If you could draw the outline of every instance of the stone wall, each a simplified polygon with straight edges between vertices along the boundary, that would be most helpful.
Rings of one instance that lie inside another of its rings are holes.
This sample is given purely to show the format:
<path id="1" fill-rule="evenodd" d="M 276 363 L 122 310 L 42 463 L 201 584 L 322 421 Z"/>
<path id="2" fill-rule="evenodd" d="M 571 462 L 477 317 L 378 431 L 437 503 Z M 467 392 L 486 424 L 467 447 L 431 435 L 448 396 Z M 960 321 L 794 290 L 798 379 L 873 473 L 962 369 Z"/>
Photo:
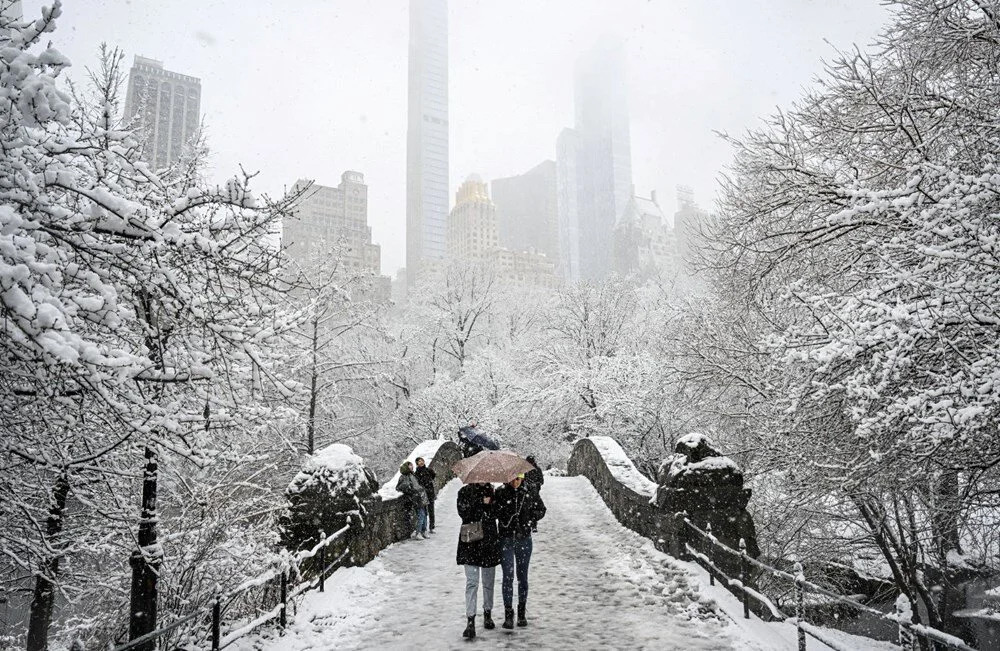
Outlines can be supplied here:
<path id="1" fill-rule="evenodd" d="M 739 578 L 739 559 L 734 564 L 731 555 L 714 549 L 688 530 L 687 526 L 677 519 L 674 507 L 681 502 L 678 495 L 670 495 L 670 499 L 657 499 L 664 488 L 641 476 L 616 442 L 606 437 L 580 439 L 574 446 L 567 468 L 569 475 L 587 477 L 618 521 L 624 526 L 653 541 L 656 548 L 682 560 L 695 561 L 685 548 L 688 543 L 707 556 L 733 578 Z M 718 529 L 725 528 L 718 520 L 732 518 L 732 505 L 724 498 L 730 489 L 723 486 L 717 494 L 705 487 L 693 506 L 695 510 L 689 513 L 691 519 L 702 526 L 713 521 Z M 773 619 L 768 609 L 752 598 L 749 608 L 764 620 Z M 730 590 L 737 598 L 743 599 L 742 591 L 732 586 L 721 576 L 712 572 L 723 586 Z M 741 490 L 732 494 L 745 506 L 749 494 Z M 751 575 L 750 586 L 756 584 Z"/>
<path id="2" fill-rule="evenodd" d="M 673 535 L 674 521 L 650 502 L 654 495 L 655 485 L 651 481 L 652 491 L 640 490 L 639 486 L 627 486 L 612 470 L 601 451 L 592 439 L 586 438 L 575 443 L 567 468 L 568 474 L 572 476 L 584 476 L 590 481 L 618 521 L 624 526 L 652 540 L 659 549 L 680 558 L 680 549 L 670 547 L 671 543 L 676 543 L 677 536 Z"/>

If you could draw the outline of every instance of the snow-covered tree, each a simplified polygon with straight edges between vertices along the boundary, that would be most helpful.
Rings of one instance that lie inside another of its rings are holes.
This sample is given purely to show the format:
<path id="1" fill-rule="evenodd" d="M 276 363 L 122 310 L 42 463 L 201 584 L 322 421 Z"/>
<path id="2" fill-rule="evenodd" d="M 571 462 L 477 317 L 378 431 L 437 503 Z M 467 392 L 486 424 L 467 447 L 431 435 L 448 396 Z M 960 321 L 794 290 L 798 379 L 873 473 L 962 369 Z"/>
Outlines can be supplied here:
<path id="1" fill-rule="evenodd" d="M 997 305 L 998 176 L 995 155 L 998 143 L 997 62 L 1000 27 L 992 2 L 915 0 L 896 4 L 894 18 L 871 55 L 857 51 L 838 54 L 814 91 L 759 130 L 735 140 L 737 159 L 725 186 L 720 219 L 711 232 L 707 262 L 716 268 L 716 288 L 734 313 L 748 314 L 757 332 L 756 345 L 768 355 L 762 378 L 782 410 L 773 421 L 783 433 L 773 439 L 773 455 L 787 464 L 789 488 L 801 495 L 812 495 L 840 525 L 845 539 L 864 531 L 867 544 L 877 548 L 900 589 L 936 623 L 940 618 L 922 569 L 927 563 L 943 566 L 960 551 L 974 511 L 996 507 L 997 425 Z"/>
<path id="2" fill-rule="evenodd" d="M 75 503 L 89 495 L 111 500 L 85 506 L 115 519 L 140 506 L 131 478 L 142 468 L 141 513 L 131 540 L 133 571 L 132 637 L 154 628 L 156 619 L 156 587 L 164 554 L 158 542 L 156 498 L 161 461 L 174 468 L 187 462 L 200 469 L 211 466 L 230 434 L 261 418 L 268 407 L 245 399 L 255 373 L 282 391 L 283 385 L 264 362 L 268 345 L 284 327 L 275 306 L 277 252 L 268 242 L 276 220 L 288 213 L 296 197 L 257 200 L 249 191 L 250 175 L 243 174 L 216 188 L 199 177 L 203 150 L 196 144 L 180 166 L 159 174 L 140 160 L 138 146 L 118 119 L 118 93 L 122 80 L 120 53 L 103 51 L 102 68 L 91 75 L 94 92 L 78 98 L 60 87 L 59 72 L 69 64 L 52 46 L 40 46 L 42 35 L 53 30 L 62 7 L 57 0 L 38 20 L 2 32 L 0 63 L 0 144 L 0 374 L 3 378 L 2 454 L 14 472 L 4 475 L 0 491 L 15 506 L 3 515 L 13 518 L 11 531 L 36 531 L 4 556 L 14 576 L 37 576 L 29 638 L 31 648 L 44 648 L 61 563 L 72 546 L 65 530 L 67 495 Z M 31 526 L 47 511 L 45 527 Z M 104 483 L 109 490 L 80 489 Z"/>

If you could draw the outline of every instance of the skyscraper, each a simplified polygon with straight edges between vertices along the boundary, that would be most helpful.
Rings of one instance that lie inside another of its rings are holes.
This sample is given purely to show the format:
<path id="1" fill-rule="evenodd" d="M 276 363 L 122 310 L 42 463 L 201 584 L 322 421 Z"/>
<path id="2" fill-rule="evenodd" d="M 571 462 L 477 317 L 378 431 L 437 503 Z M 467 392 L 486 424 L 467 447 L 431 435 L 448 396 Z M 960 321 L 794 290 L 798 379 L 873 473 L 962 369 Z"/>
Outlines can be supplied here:
<path id="1" fill-rule="evenodd" d="M 631 197 L 615 228 L 614 235 L 614 270 L 621 275 L 636 274 L 643 279 L 660 274 L 667 278 L 674 279 L 679 271 L 677 249 L 675 235 L 658 203 L 655 190 L 649 198 L 635 196 Z"/>
<path id="2" fill-rule="evenodd" d="M 554 263 L 558 257 L 556 162 L 547 160 L 521 175 L 493 180 L 491 184 L 492 196 L 496 209 L 500 246 L 515 251 L 534 250 L 544 254 Z"/>
<path id="3" fill-rule="evenodd" d="M 559 255 L 559 266 L 563 280 L 572 283 L 580 281 L 580 252 L 578 194 L 577 166 L 579 155 L 579 139 L 576 130 L 565 128 L 560 134 L 557 140 L 556 173 L 557 191 L 557 220 Z"/>
<path id="4" fill-rule="evenodd" d="M 125 110 L 126 120 L 139 115 L 138 124 L 143 140 L 143 159 L 157 169 L 165 168 L 179 158 L 185 146 L 198 129 L 200 122 L 200 79 L 165 70 L 161 61 L 135 55 L 126 95 Z"/>
<path id="5" fill-rule="evenodd" d="M 448 248 L 450 260 L 462 264 L 470 263 L 484 266 L 499 284 L 515 287 L 555 287 L 559 284 L 554 262 L 543 254 L 532 251 L 512 250 L 501 246 L 497 220 L 497 209 L 490 197 L 487 186 L 477 174 L 468 177 L 458 190 L 454 207 L 450 212 L 448 224 Z"/>
<path id="6" fill-rule="evenodd" d="M 389 298 L 389 278 L 380 276 L 381 254 L 380 245 L 372 243 L 372 230 L 368 223 L 367 187 L 362 172 L 344 171 L 339 186 L 333 187 L 313 183 L 300 179 L 293 185 L 292 192 L 298 192 L 309 185 L 297 208 L 294 218 L 285 220 L 282 226 L 282 246 L 286 248 L 289 257 L 306 267 L 320 260 L 327 264 L 326 257 L 336 251 L 338 268 L 346 274 L 371 274 L 374 284 L 374 294 L 378 299 Z"/>
<path id="7" fill-rule="evenodd" d="M 448 216 L 447 245 L 449 257 L 458 260 L 480 259 L 500 247 L 496 206 L 489 196 L 486 185 L 478 175 L 474 174 L 468 177 L 458 190 L 454 207 Z"/>
<path id="8" fill-rule="evenodd" d="M 407 276 L 411 283 L 419 281 L 427 267 L 443 261 L 447 254 L 446 243 L 448 212 L 449 135 L 448 122 L 448 51 L 447 0 L 410 0 L 407 151 Z"/>
<path id="9" fill-rule="evenodd" d="M 290 257 L 303 263 L 307 261 L 312 251 L 318 247 L 339 247 L 341 260 L 345 270 L 354 272 L 366 271 L 378 276 L 380 272 L 380 246 L 372 243 L 372 233 L 367 221 L 367 187 L 362 173 L 354 171 L 346 171 L 341 176 L 341 183 L 335 187 L 312 183 L 297 207 L 294 219 L 286 220 L 283 226 L 282 242 Z M 298 192 L 310 185 L 308 181 L 299 179 L 293 186 L 292 192 Z"/>
<path id="10" fill-rule="evenodd" d="M 621 42 L 605 39 L 577 61 L 575 85 L 576 124 L 571 136 L 564 132 L 560 137 L 559 152 L 564 156 L 571 155 L 570 149 L 575 149 L 575 175 L 576 197 L 575 215 L 564 215 L 562 221 L 570 224 L 575 223 L 578 230 L 579 278 L 585 280 L 599 280 L 612 272 L 612 235 L 616 223 L 631 198 L 632 188 L 630 134 L 624 54 Z M 564 159 L 559 166 L 564 169 L 570 164 Z"/>

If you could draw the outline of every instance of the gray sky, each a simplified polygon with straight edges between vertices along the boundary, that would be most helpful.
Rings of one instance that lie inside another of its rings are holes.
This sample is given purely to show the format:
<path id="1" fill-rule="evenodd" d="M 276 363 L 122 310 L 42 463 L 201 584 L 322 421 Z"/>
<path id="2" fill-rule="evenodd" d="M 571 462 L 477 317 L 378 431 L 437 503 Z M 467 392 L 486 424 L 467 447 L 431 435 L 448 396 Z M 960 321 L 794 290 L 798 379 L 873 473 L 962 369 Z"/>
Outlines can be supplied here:
<path id="1" fill-rule="evenodd" d="M 655 187 L 665 212 L 673 214 L 676 184 L 692 185 L 699 203 L 711 206 L 718 174 L 731 155 L 713 131 L 741 132 L 778 107 L 789 105 L 822 69 L 821 59 L 831 57 L 834 49 L 867 44 L 886 21 L 886 11 L 874 0 L 450 0 L 450 159 L 452 195 L 466 175 L 476 171 L 486 180 L 521 173 L 555 154 L 555 140 L 561 128 L 573 125 L 573 67 L 575 59 L 606 31 L 624 38 L 628 50 L 633 172 L 637 192 L 647 196 Z M 382 271 L 392 276 L 405 260 L 405 157 L 408 2 L 401 0 L 64 0 L 64 15 L 51 40 L 74 64 L 71 74 L 78 79 L 94 61 L 101 40 L 124 49 L 129 67 L 134 53 L 164 61 L 166 69 L 199 77 L 215 177 L 228 176 L 241 165 L 261 172 L 256 189 L 276 193 L 302 176 L 335 186 L 345 168 L 363 172 L 369 187 L 369 220 L 382 251 Z M 43 0 L 23 0 L 25 17 L 36 17 Z"/>

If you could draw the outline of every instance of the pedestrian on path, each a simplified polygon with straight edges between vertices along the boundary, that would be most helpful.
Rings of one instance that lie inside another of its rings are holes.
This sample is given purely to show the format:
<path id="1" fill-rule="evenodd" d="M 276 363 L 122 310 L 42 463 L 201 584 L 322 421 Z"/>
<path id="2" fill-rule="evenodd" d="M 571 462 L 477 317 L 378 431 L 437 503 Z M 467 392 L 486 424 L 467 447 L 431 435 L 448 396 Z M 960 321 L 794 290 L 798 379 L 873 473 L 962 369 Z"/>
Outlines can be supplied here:
<path id="1" fill-rule="evenodd" d="M 519 475 L 497 490 L 495 495 L 497 520 L 500 539 L 502 575 L 502 591 L 505 609 L 504 629 L 512 629 L 514 625 L 513 586 L 516 573 L 518 589 L 517 626 L 527 627 L 526 604 L 528 593 L 528 570 L 533 547 L 531 535 L 532 524 L 544 518 L 546 509 L 539 495 L 529 490 L 524 484 L 524 475 Z"/>
<path id="2" fill-rule="evenodd" d="M 534 496 L 540 500 L 540 492 L 541 488 L 544 483 L 544 475 L 534 457 L 530 455 L 526 457 L 526 461 L 531 464 L 534 468 L 525 474 L 524 482 L 525 486 Z M 537 532 L 537 521 L 532 521 L 532 532 Z"/>
<path id="3" fill-rule="evenodd" d="M 416 459 L 416 467 L 414 474 L 417 480 L 424 489 L 427 495 L 428 502 L 427 507 L 427 514 L 429 522 L 429 532 L 434 534 L 435 528 L 435 513 L 434 509 L 435 505 L 436 491 L 434 481 L 436 477 L 436 472 L 425 465 L 425 461 L 421 456 Z"/>
<path id="4" fill-rule="evenodd" d="M 481 583 L 483 595 L 483 627 L 488 630 L 496 628 L 491 616 L 494 599 L 495 569 L 501 561 L 498 531 L 494 503 L 494 489 L 491 483 L 472 483 L 464 486 L 459 490 L 457 498 L 457 509 L 462 522 L 456 557 L 457 563 L 464 566 L 466 577 L 466 609 L 467 625 L 462 637 L 471 638 L 476 637 L 475 622 L 478 590 Z"/>
<path id="5" fill-rule="evenodd" d="M 405 507 L 410 515 L 410 522 L 413 523 L 414 529 L 411 535 L 415 538 L 422 536 L 425 540 L 427 537 L 427 506 L 429 502 L 426 492 L 414 476 L 412 462 L 406 461 L 400 466 L 400 476 L 395 489 L 404 495 Z"/>

